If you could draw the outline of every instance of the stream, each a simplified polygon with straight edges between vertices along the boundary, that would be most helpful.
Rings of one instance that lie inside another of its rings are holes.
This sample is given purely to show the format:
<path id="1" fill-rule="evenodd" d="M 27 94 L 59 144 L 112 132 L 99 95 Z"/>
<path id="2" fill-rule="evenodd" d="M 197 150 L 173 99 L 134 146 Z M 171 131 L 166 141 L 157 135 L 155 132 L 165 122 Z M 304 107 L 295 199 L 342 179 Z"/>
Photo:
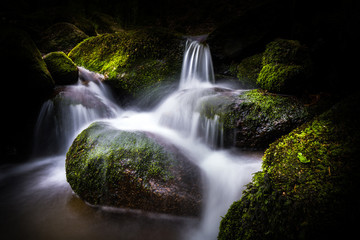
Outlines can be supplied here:
<path id="1" fill-rule="evenodd" d="M 156 106 L 145 110 L 138 110 L 136 106 L 123 109 L 116 104 L 108 89 L 102 84 L 103 76 L 79 67 L 80 74 L 78 85 L 58 87 L 58 96 L 45 102 L 40 113 L 35 131 L 34 148 L 34 157 L 28 161 L 0 166 L 0 183 L 1 239 L 135 239 L 168 239 L 180 239 L 207 240 L 216 239 L 221 219 L 226 213 L 232 203 L 240 198 L 245 185 L 250 181 L 253 173 L 260 170 L 263 152 L 246 152 L 234 149 L 222 149 L 222 127 L 216 116 L 212 119 L 203 118 L 199 112 L 199 105 L 209 97 L 224 93 L 234 95 L 246 90 L 235 90 L 228 86 L 216 84 L 209 47 L 205 44 L 189 39 L 186 45 L 181 75 L 178 88 L 161 99 Z M 202 169 L 204 186 L 202 214 L 199 218 L 176 216 L 146 212 L 139 210 L 88 205 L 73 192 L 66 180 L 65 169 L 65 155 L 74 138 L 91 123 L 98 120 L 105 121 L 119 129 L 130 131 L 144 131 L 154 133 L 177 147 L 190 160 Z"/>

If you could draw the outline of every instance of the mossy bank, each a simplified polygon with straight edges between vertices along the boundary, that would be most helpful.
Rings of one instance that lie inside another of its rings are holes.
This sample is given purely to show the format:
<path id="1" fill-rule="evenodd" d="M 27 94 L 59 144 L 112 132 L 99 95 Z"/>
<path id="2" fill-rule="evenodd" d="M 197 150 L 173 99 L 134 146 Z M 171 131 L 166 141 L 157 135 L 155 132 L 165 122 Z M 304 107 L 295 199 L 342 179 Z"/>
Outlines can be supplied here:
<path id="1" fill-rule="evenodd" d="M 360 135 L 359 126 L 360 112 L 358 106 L 360 96 L 353 96 L 335 106 L 330 110 L 279 139 L 266 150 L 263 160 L 262 171 L 255 174 L 253 180 L 247 187 L 241 199 L 233 204 L 221 222 L 219 239 L 321 239 L 351 237 L 356 231 L 356 226 L 358 222 L 359 204 L 356 196 L 359 185 L 359 139 Z"/>

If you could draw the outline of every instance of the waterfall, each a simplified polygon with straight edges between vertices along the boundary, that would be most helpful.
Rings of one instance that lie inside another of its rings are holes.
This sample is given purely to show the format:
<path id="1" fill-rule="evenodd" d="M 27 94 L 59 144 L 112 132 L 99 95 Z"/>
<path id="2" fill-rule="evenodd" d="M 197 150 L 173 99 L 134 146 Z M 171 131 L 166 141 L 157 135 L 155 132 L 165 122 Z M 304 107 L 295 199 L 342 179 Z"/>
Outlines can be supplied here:
<path id="1" fill-rule="evenodd" d="M 194 88 L 206 85 L 208 83 L 214 83 L 215 79 L 213 67 L 210 50 L 209 46 L 206 43 L 191 39 L 187 39 L 183 62 L 182 68 L 179 88 L 181 89 Z"/>
<path id="2" fill-rule="evenodd" d="M 102 83 L 102 76 L 79 67 L 80 75 L 77 85 L 58 87 L 56 96 L 44 103 L 39 115 L 35 131 L 35 153 L 39 155 L 64 154 L 77 134 L 95 120 L 102 119 L 120 130 L 145 131 L 157 135 L 172 144 L 201 169 L 204 181 L 203 206 L 200 223 L 187 231 L 185 239 L 202 240 L 216 239 L 221 219 L 225 214 L 231 203 L 239 199 L 244 186 L 251 180 L 251 174 L 259 170 L 261 165 L 259 156 L 225 149 L 221 149 L 223 138 L 222 124 L 216 114 L 211 120 L 201 115 L 200 110 L 202 105 L 207 98 L 221 94 L 237 94 L 234 90 L 213 84 L 215 79 L 209 45 L 197 39 L 187 40 L 179 84 L 179 88 L 163 99 L 151 110 L 141 112 L 137 108 L 124 110 L 117 106 L 106 87 Z"/>
<path id="3" fill-rule="evenodd" d="M 108 89 L 101 83 L 102 77 L 100 74 L 93 73 L 83 68 L 79 67 L 79 79 L 77 85 L 61 86 L 56 88 L 57 95 L 43 104 L 35 127 L 34 148 L 33 152 L 35 156 L 54 154 L 61 154 L 66 152 L 77 133 L 91 122 L 98 119 L 115 117 L 121 110 L 112 99 Z"/>

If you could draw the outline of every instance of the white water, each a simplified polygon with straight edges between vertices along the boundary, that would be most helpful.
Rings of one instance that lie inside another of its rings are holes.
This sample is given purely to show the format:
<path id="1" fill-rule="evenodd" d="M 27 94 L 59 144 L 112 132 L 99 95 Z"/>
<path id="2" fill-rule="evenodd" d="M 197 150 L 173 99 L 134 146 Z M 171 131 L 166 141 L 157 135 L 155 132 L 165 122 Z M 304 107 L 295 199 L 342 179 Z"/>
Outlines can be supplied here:
<path id="1" fill-rule="evenodd" d="M 39 117 L 36 129 L 35 148 L 35 154 L 49 156 L 41 160 L 36 160 L 17 168 L 1 171 L 0 181 L 13 178 L 32 171 L 36 171 L 36 175 L 27 182 L 25 190 L 19 195 L 19 202 L 23 203 L 28 196 L 36 194 L 43 197 L 43 204 L 37 209 L 47 206 L 46 211 L 53 211 L 54 219 L 63 213 L 61 226 L 65 228 L 66 222 L 74 222 L 73 215 L 65 206 L 71 192 L 66 181 L 64 166 L 65 153 L 78 133 L 92 122 L 100 119 L 108 122 L 119 129 L 145 131 L 158 135 L 175 145 L 192 161 L 199 166 L 203 173 L 204 185 L 204 193 L 203 210 L 199 223 L 190 227 L 184 223 L 184 219 L 173 219 L 175 228 L 174 233 L 165 235 L 145 232 L 139 226 L 138 236 L 131 236 L 120 235 L 122 239 L 146 239 L 146 237 L 160 239 L 178 239 L 181 231 L 181 239 L 207 240 L 216 239 L 221 219 L 226 213 L 231 203 L 239 199 L 244 185 L 250 181 L 252 173 L 258 171 L 261 165 L 259 153 L 243 153 L 238 151 L 221 149 L 223 136 L 222 127 L 216 115 L 213 120 L 200 116 L 199 110 L 203 101 L 208 97 L 225 92 L 229 94 L 237 94 L 232 90 L 214 84 L 214 74 L 209 46 L 190 40 L 186 44 L 184 59 L 179 88 L 163 100 L 154 109 L 144 112 L 129 110 L 124 110 L 117 106 L 106 88 L 101 82 L 102 76 L 80 68 L 80 77 L 77 85 L 63 87 L 58 89 L 58 96 L 44 103 Z M 89 234 L 79 235 L 79 239 L 90 238 L 95 239 L 99 234 L 87 228 L 82 230 Z M 94 229 L 107 229 L 109 234 L 119 234 L 118 226 L 114 231 L 112 223 L 107 223 L 112 226 L 99 227 Z M 88 222 L 102 226 L 100 223 L 87 219 L 95 216 L 87 213 L 85 222 L 75 223 L 82 226 Z M 32 206 L 31 202 L 42 202 L 37 197 L 24 205 Z M 59 198 L 64 198 L 60 205 L 51 201 L 59 202 Z M 162 228 L 163 221 L 156 217 L 161 224 L 157 228 Z M 44 221 L 45 216 L 40 216 L 40 222 Z M 39 189 L 45 189 L 43 193 L 39 194 Z M 65 231 L 70 237 L 74 233 Z M 57 232 L 62 232 L 53 229 L 53 236 Z M 177 225 L 186 228 L 179 230 Z M 119 239 L 112 235 L 110 239 Z M 61 208 L 56 211 L 52 208 Z M 136 221 L 141 221 L 136 216 Z M 192 219 L 185 222 L 193 222 Z M 64 195 L 59 196 L 59 192 Z M 50 192 L 52 197 L 48 196 Z"/>

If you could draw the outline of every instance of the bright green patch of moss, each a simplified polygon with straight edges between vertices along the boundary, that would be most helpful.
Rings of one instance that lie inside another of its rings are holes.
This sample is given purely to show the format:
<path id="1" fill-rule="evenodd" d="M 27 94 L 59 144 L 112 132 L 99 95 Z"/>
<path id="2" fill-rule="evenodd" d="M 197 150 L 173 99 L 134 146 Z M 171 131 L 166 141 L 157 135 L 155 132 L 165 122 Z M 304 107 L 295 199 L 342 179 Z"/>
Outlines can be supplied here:
<path id="1" fill-rule="evenodd" d="M 127 31 L 110 34 L 105 34 L 89 38 L 85 40 L 76 47 L 69 53 L 69 57 L 73 59 L 76 64 L 105 75 L 108 82 L 121 92 L 134 95 L 140 91 L 145 89 L 173 75 L 179 71 L 181 62 L 181 51 L 179 39 L 175 35 L 156 29 L 144 29 L 138 30 Z"/>
<path id="2" fill-rule="evenodd" d="M 341 237 L 353 234 L 355 224 L 359 211 L 355 195 L 359 186 L 358 173 L 359 169 L 358 156 L 358 150 L 360 134 L 358 124 L 360 117 L 360 113 L 356 108 L 360 97 L 353 97 L 337 105 L 327 112 L 291 132 L 270 145 L 263 159 L 263 171 L 256 173 L 252 181 L 244 192 L 241 199 L 233 204 L 221 222 L 219 239 L 325 239 L 336 236 Z"/>
<path id="3" fill-rule="evenodd" d="M 57 85 L 64 85 L 76 83 L 78 79 L 78 70 L 75 64 L 74 63 L 65 53 L 61 52 L 52 52 L 44 57 L 44 60 L 54 80 Z"/>

